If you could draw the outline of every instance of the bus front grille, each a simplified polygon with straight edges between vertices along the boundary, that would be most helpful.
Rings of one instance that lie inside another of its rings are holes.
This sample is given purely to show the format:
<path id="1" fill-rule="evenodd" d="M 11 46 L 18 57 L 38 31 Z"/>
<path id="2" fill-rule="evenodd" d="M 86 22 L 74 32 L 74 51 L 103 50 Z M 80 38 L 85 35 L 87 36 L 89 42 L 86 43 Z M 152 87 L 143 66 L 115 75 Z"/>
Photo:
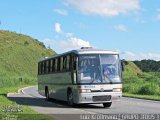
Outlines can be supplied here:
<path id="1" fill-rule="evenodd" d="M 99 101 L 110 101 L 111 99 L 111 95 L 108 95 L 104 96 L 93 96 L 93 100 L 94 102 Z"/>

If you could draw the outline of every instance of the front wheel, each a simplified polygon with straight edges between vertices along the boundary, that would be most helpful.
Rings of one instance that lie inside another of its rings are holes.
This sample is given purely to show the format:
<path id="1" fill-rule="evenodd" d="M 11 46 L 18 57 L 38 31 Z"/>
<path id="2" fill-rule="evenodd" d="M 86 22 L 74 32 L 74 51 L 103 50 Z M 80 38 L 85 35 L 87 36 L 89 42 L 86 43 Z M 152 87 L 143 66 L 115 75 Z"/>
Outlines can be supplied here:
<path id="1" fill-rule="evenodd" d="M 103 103 L 104 108 L 110 108 L 112 104 L 112 102 L 107 102 L 109 103 Z"/>
<path id="2" fill-rule="evenodd" d="M 74 106 L 73 99 L 73 95 L 72 91 L 69 91 L 67 94 L 67 102 L 69 106 Z"/>

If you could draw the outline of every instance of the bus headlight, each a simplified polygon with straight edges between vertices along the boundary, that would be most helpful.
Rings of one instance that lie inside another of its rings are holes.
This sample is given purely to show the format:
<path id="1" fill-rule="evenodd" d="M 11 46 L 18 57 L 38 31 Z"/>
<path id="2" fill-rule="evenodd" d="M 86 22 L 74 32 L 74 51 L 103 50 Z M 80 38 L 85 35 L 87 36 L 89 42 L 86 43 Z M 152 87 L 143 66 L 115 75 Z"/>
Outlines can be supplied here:
<path id="1" fill-rule="evenodd" d="M 122 92 L 122 88 L 115 88 L 114 87 L 113 92 Z"/>
<path id="2" fill-rule="evenodd" d="M 79 89 L 79 92 L 82 93 L 88 93 L 92 91 L 89 89 Z"/>

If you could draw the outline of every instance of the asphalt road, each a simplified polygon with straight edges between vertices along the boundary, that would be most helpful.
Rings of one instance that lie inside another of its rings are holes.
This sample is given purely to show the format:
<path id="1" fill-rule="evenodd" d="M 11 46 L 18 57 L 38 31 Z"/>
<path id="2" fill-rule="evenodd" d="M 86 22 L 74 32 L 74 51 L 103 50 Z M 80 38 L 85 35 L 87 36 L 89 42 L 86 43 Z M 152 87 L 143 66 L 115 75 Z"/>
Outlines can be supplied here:
<path id="1" fill-rule="evenodd" d="M 47 114 L 51 116 L 55 116 L 53 117 L 60 120 L 66 120 L 66 117 L 71 120 L 78 119 L 75 117 L 79 117 L 79 119 L 83 119 L 83 117 L 87 120 L 87 116 L 76 116 L 78 114 L 82 114 L 80 115 L 87 114 L 136 114 L 160 114 L 160 101 L 155 101 L 138 99 L 130 98 L 123 97 L 120 101 L 113 101 L 112 107 L 108 109 L 104 108 L 103 107 L 101 104 L 79 105 L 74 108 L 69 107 L 66 102 L 51 100 L 53 101 L 46 101 L 44 97 L 38 94 L 37 87 L 29 87 L 22 90 L 23 94 L 11 94 L 7 97 L 13 101 L 15 101 L 20 104 L 29 106 L 34 110 L 38 112 L 43 114 Z M 91 117 L 89 116 L 88 116 L 89 119 Z"/>

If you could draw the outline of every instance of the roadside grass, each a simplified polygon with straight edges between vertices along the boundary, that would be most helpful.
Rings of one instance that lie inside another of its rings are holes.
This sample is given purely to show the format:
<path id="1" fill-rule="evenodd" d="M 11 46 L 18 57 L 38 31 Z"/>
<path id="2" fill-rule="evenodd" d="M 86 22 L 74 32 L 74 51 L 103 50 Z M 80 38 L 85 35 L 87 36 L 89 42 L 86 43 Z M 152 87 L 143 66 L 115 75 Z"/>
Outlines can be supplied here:
<path id="1" fill-rule="evenodd" d="M 11 101 L 5 97 L 8 95 L 6 94 L 10 92 L 14 93 L 12 92 L 17 92 L 18 90 L 19 89 L 27 86 L 29 85 L 23 85 L 19 86 L 9 87 L 4 87 L 0 88 L 0 118 L 3 119 L 7 119 L 11 120 L 9 119 L 28 120 L 52 120 L 54 119 L 46 115 L 43 115 L 34 111 L 30 108 L 29 107 L 24 105 L 20 105 L 15 102 Z M 17 112 L 5 112 L 5 110 L 12 110 L 8 107 L 11 107 L 13 111 L 14 110 L 18 110 L 18 109 L 21 111 Z"/>
<path id="2" fill-rule="evenodd" d="M 39 59 L 43 58 L 47 56 L 51 56 L 55 55 L 55 52 L 49 48 L 45 48 L 47 47 L 41 42 L 40 42 L 36 39 L 30 37 L 26 35 L 18 34 L 14 32 L 4 31 L 5 30 L 0 30 L 0 118 L 2 114 L 3 115 L 12 115 L 16 114 L 25 116 L 19 120 L 24 119 L 29 120 L 27 119 L 41 119 L 39 120 L 46 119 L 50 119 L 49 117 L 45 117 L 45 115 L 41 115 L 35 112 L 28 107 L 26 106 L 22 106 L 23 108 L 23 112 L 19 113 L 8 113 L 2 112 L 4 106 L 19 106 L 16 103 L 11 101 L 6 97 L 7 93 L 12 92 L 17 92 L 17 90 L 26 86 L 35 85 L 37 82 L 38 63 Z M 29 116 L 23 114 L 34 114 L 29 118 Z M 3 118 L 6 120 L 10 120 L 10 118 Z"/>
<path id="3" fill-rule="evenodd" d="M 123 93 L 123 97 L 128 97 L 141 99 L 152 100 L 160 101 L 160 96 L 150 95 L 141 95 L 128 93 Z"/>
<path id="4" fill-rule="evenodd" d="M 123 73 L 123 95 L 125 96 L 137 98 L 146 99 L 156 100 L 160 100 L 160 72 L 142 72 L 138 67 L 133 64 L 133 62 L 127 62 L 126 60 L 125 65 L 125 69 Z"/>
<path id="5" fill-rule="evenodd" d="M 4 88 L 4 87 L 8 86 L 12 86 L 25 85 L 25 84 L 29 85 L 33 85 L 37 83 L 37 78 L 35 77 L 33 77 L 27 74 L 23 75 L 23 77 L 18 75 L 19 74 L 13 73 L 15 72 L 10 72 L 1 70 L 1 67 L 0 69 L 0 87 Z"/>

